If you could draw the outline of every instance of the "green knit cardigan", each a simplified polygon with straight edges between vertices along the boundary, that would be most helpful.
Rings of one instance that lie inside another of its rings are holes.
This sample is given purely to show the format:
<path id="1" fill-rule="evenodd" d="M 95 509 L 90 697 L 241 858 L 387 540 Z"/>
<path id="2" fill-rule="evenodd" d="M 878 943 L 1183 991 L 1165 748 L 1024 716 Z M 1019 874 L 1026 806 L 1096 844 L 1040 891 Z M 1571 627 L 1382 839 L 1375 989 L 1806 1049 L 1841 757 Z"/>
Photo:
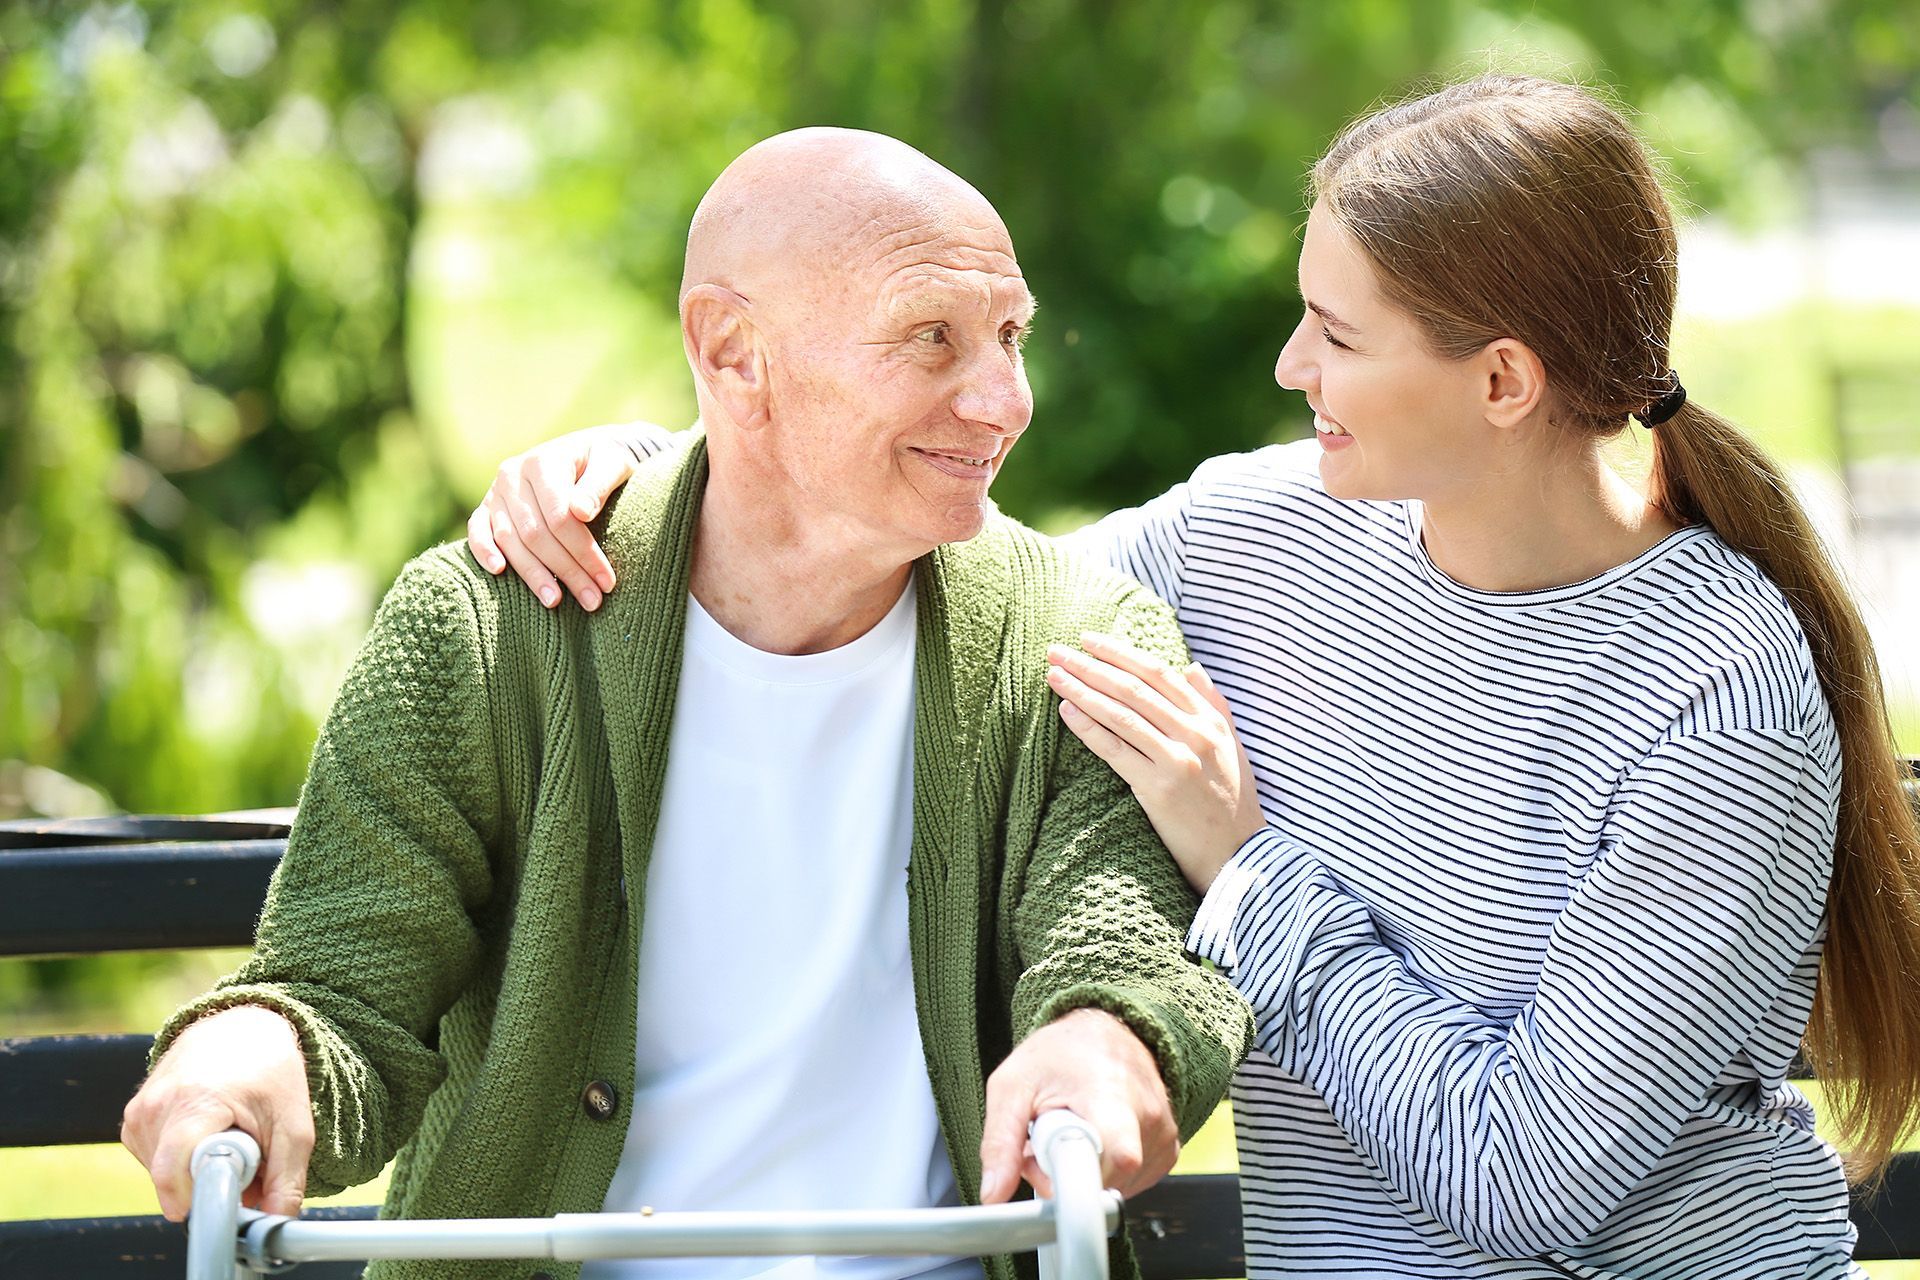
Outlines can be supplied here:
<path id="1" fill-rule="evenodd" d="M 603 517 L 602 540 L 623 584 L 597 613 L 543 609 L 525 588 L 489 577 L 457 545 L 438 548 L 409 563 L 384 601 L 320 734 L 285 857 L 273 879 L 251 958 L 161 1030 L 155 1056 L 191 1021 L 235 1004 L 265 1005 L 293 1022 L 305 1051 L 317 1137 L 308 1190 L 321 1195 L 371 1179 L 398 1153 L 384 1217 L 538 1216 L 599 1210 L 621 1155 L 634 1071 L 637 943 L 679 672 L 692 538 L 708 468 L 703 443 L 650 460 Z M 1123 1018 L 1156 1055 L 1184 1135 L 1194 1131 L 1224 1092 L 1251 1025 L 1244 1005 L 1227 984 L 1186 957 L 1181 944 L 1196 902 L 1124 784 L 1062 727 L 1044 680 L 1046 645 L 1109 628 L 1172 657 L 1184 653 L 1172 614 L 1143 587 L 1060 554 L 1045 539 L 996 514 L 976 539 L 939 548 L 919 562 L 913 822 L 907 896 L 916 1005 L 937 1111 L 963 1197 L 978 1197 L 985 1077 L 1019 1039 L 1068 1010 L 1096 1006 Z M 370 1276 L 574 1276 L 576 1263 L 377 1264 Z M 582 1103 L 593 1082 L 612 1086 L 614 1111 Z M 701 982 L 700 955 L 686 955 L 684 981 Z M 1011 1280 L 1012 1261 L 996 1258 L 989 1275 Z"/>

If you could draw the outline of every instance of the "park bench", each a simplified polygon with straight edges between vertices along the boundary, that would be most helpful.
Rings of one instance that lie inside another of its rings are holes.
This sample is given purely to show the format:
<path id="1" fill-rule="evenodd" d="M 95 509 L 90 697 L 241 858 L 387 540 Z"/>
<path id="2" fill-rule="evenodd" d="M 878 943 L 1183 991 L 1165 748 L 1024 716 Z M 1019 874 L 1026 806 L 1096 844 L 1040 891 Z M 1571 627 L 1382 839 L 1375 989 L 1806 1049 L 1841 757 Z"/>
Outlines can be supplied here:
<path id="1" fill-rule="evenodd" d="M 57 955 L 249 945 L 269 877 L 285 848 L 287 813 L 196 818 L 131 817 L 33 823 L 0 823 L 0 956 Z M 0 1147 L 117 1142 L 122 1107 L 143 1078 L 150 1036 L 59 1035 L 0 1040 Z M 185 1273 L 186 1232 L 157 1216 L 0 1222 L 0 1278 L 177 1278 Z M 1126 1203 L 1125 1223 L 1149 1280 L 1197 1280 L 1244 1275 L 1237 1178 L 1230 1175 L 1181 1175 Z M 1920 1152 L 1898 1157 L 1876 1193 L 1855 1200 L 1860 1259 L 1920 1258 Z M 339 1280 L 358 1274 L 358 1263 L 307 1263 L 297 1273 L 312 1280 Z M 315 1218 L 371 1218 L 372 1207 L 310 1209 Z"/>

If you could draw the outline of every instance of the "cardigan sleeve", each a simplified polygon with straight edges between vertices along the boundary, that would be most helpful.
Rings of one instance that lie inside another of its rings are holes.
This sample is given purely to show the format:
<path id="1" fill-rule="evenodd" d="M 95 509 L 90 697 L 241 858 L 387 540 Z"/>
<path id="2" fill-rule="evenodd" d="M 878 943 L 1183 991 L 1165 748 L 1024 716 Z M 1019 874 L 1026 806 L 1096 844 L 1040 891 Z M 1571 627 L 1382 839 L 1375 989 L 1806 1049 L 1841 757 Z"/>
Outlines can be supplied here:
<path id="1" fill-rule="evenodd" d="M 1742 729 L 1674 736 L 1656 748 L 1622 781 L 1597 859 L 1575 886 L 1549 937 L 1534 996 L 1509 1024 L 1424 985 L 1379 937 L 1365 905 L 1346 891 L 1312 851 L 1269 826 L 1241 848 L 1210 889 L 1190 936 L 1194 950 L 1227 970 L 1255 1008 L 1258 1044 L 1280 1067 L 1318 1091 L 1351 1141 L 1391 1186 L 1481 1251 L 1514 1259 L 1573 1247 L 1595 1231 L 1653 1167 L 1762 1018 L 1772 997 L 1820 937 L 1835 826 L 1829 762 L 1797 731 Z"/>
<path id="2" fill-rule="evenodd" d="M 1013 1026 L 1020 1037 L 1077 1008 L 1096 1007 L 1123 1019 L 1156 1057 L 1184 1138 L 1197 1130 L 1223 1095 L 1252 1028 L 1246 1005 L 1221 976 L 1191 961 L 1182 944 L 1197 901 L 1125 783 L 1070 733 L 1056 731 L 1048 799 L 1012 918 L 1024 969 L 1014 988 Z M 1185 660 L 1185 651 L 1169 611 L 1145 592 L 1132 593 L 1111 628 L 1171 660 Z M 1044 714 L 1056 715 L 1057 701 L 1049 696 Z"/>
<path id="3" fill-rule="evenodd" d="M 256 1004 L 283 1014 L 296 1029 L 305 1056 L 317 1138 L 309 1179 L 311 1194 L 327 1194 L 374 1177 L 417 1127 L 427 1098 L 445 1075 L 436 1046 L 436 1024 L 467 984 L 481 948 L 473 917 L 493 891 L 489 847 L 498 826 L 498 794 L 479 627 L 469 587 L 458 570 L 432 552 L 407 566 L 382 605 L 319 736 L 284 858 L 273 876 L 252 955 L 210 993 L 177 1011 L 155 1039 L 154 1062 L 191 1022 L 227 1007 Z"/>

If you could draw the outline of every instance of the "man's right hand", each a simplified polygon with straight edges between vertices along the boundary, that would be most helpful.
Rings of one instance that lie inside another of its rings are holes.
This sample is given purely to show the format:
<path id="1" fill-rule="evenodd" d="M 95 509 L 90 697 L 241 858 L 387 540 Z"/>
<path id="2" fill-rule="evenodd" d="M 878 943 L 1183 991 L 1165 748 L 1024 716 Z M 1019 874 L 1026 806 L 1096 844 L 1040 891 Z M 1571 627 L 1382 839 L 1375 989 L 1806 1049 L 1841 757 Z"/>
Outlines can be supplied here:
<path id="1" fill-rule="evenodd" d="M 271 1214 L 297 1215 L 304 1196 L 308 1165 L 315 1141 L 305 1062 L 294 1027 L 279 1014 L 258 1006 L 237 1006 L 196 1021 L 177 1037 L 124 1112 L 121 1141 L 150 1172 L 164 1217 L 183 1222 L 191 1203 L 190 1158 L 203 1138 L 237 1127 L 254 1138 L 263 1152 L 260 1173 L 243 1194 L 243 1203 Z"/>

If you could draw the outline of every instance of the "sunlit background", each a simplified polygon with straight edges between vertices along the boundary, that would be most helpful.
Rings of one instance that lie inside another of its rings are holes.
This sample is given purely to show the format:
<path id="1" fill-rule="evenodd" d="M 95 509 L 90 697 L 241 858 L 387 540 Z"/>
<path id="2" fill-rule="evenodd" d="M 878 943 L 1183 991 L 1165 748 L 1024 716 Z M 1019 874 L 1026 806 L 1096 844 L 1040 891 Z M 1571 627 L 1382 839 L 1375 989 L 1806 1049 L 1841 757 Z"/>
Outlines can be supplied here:
<path id="1" fill-rule="evenodd" d="M 1036 422 L 996 490 L 1007 509 L 1051 529 L 1159 492 L 1205 456 L 1304 433 L 1303 404 L 1271 383 L 1271 363 L 1298 310 L 1293 282 L 1305 170 L 1344 119 L 1432 79 L 1497 67 L 1576 77 L 1614 89 L 1668 163 L 1686 216 L 1676 362 L 1695 398 L 1743 423 L 1786 463 L 1855 580 L 1879 640 L 1902 744 L 1920 752 L 1920 13 L 1911 0 L 1551 0 L 1141 5 L 1045 0 L 750 4 L 747 0 L 345 0 L 330 4 L 185 0 L 143 5 L 14 4 L 0 19 L 0 817 L 217 810 L 292 803 L 320 716 L 383 588 L 405 558 L 456 532 L 500 457 L 573 426 L 640 416 L 680 424 L 693 412 L 672 309 L 687 218 L 725 161 L 767 133 L 811 122 L 871 127 L 903 137 L 973 180 L 1003 211 L 1043 310 L 1030 355 Z M 148 1029 L 229 959 L 207 954 L 0 962 L 0 1033 Z M 112 1152 L 0 1152 L 0 1218 L 145 1211 L 151 1203 Z"/>

